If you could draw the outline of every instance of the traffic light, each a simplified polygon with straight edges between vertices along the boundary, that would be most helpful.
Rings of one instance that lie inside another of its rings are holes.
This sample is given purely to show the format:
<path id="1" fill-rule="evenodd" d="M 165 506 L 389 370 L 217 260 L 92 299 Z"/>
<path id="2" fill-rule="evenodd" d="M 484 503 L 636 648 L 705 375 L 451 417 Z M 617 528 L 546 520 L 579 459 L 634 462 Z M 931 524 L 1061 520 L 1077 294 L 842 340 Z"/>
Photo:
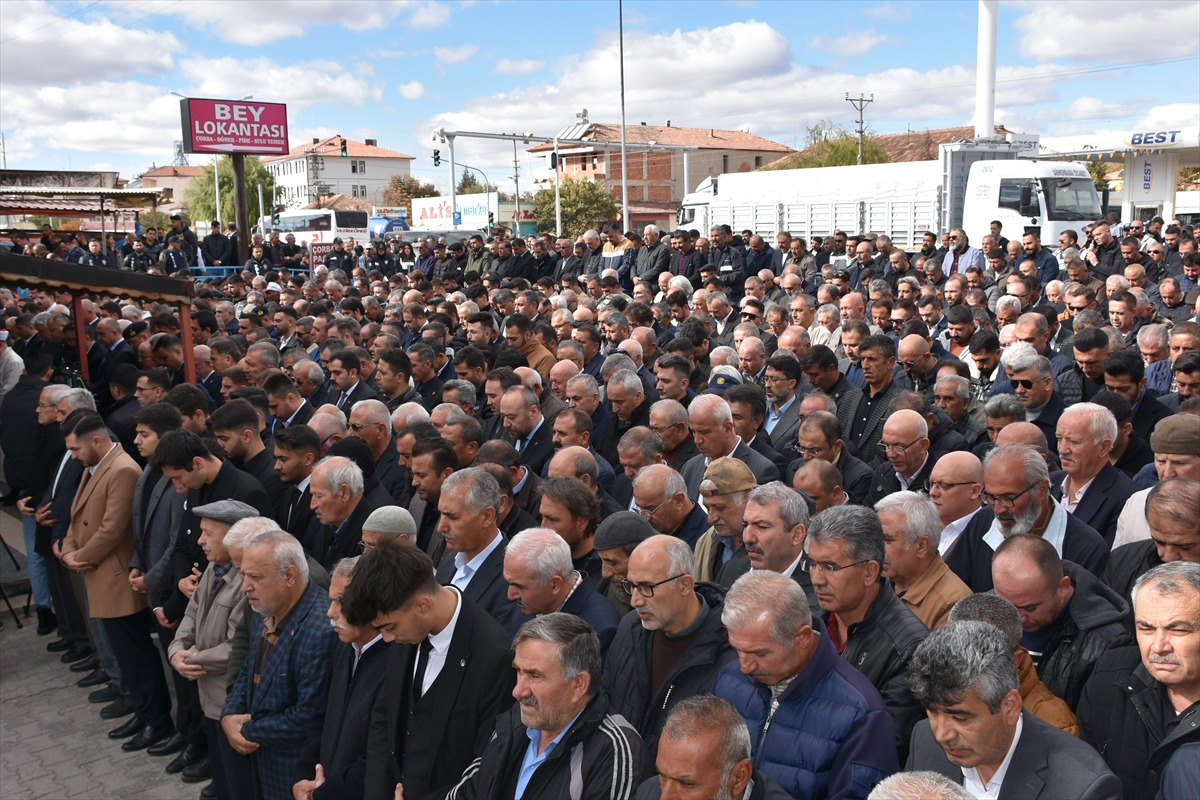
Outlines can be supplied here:
<path id="1" fill-rule="evenodd" d="M 433 160 L 434 166 L 440 166 L 441 163 L 440 150 L 434 148 L 433 153 Z"/>
<path id="2" fill-rule="evenodd" d="M 494 226 L 495 222 L 495 214 L 492 212 L 488 212 L 488 222 L 489 228 Z"/>
<path id="3" fill-rule="evenodd" d="M 348 157 L 348 147 L 346 138 L 340 138 L 340 155 L 344 158 Z"/>
<path id="4" fill-rule="evenodd" d="M 271 210 L 272 219 L 271 221 L 273 226 L 278 226 L 280 223 L 280 215 L 285 210 L 285 206 L 281 205 L 276 205 Z"/>
<path id="5" fill-rule="evenodd" d="M 558 170 L 558 153 L 550 153 L 550 165 L 552 170 Z"/>

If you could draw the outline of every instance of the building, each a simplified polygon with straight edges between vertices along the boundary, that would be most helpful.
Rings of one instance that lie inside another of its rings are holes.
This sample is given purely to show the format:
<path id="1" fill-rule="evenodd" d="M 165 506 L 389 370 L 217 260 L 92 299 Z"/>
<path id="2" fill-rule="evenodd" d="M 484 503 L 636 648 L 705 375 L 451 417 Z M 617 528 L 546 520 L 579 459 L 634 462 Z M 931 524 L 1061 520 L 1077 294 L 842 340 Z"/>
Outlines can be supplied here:
<path id="1" fill-rule="evenodd" d="M 341 154 L 341 136 L 332 136 L 324 139 L 313 138 L 311 142 L 292 148 L 288 155 L 261 158 L 261 164 L 274 175 L 277 201 L 290 208 L 304 207 L 323 195 L 342 194 L 373 204 L 383 205 L 383 195 L 393 175 L 409 176 L 413 156 L 379 147 L 376 139 L 367 139 L 362 142 L 346 139 L 346 157 Z"/>
<path id="2" fill-rule="evenodd" d="M 742 131 L 705 128 L 673 127 L 669 119 L 663 127 L 643 124 L 625 126 L 630 215 L 630 230 L 651 223 L 673 229 L 675 214 L 685 194 L 693 191 L 706 178 L 729 172 L 747 172 L 774 162 L 792 151 L 788 146 Z M 538 188 L 552 188 L 555 172 L 558 178 L 603 182 L 619 205 L 622 199 L 621 146 L 599 142 L 621 142 L 620 125 L 581 123 L 559 131 L 558 139 L 596 140 L 596 145 L 559 145 L 559 161 L 557 171 L 548 170 Z M 554 150 L 553 144 L 539 144 L 528 151 L 547 159 Z M 685 177 L 685 151 L 672 149 L 655 149 L 662 146 L 696 148 L 686 152 L 686 182 Z"/>

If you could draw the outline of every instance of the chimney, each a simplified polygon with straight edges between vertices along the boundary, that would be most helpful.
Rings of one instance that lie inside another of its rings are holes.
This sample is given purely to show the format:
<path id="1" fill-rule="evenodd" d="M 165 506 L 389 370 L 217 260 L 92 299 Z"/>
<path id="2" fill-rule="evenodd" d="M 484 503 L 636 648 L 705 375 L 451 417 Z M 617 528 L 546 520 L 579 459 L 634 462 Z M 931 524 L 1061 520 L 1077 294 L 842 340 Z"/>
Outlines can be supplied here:
<path id="1" fill-rule="evenodd" d="M 313 146 L 319 144 L 321 140 L 317 137 L 313 137 L 312 142 Z"/>
<path id="2" fill-rule="evenodd" d="M 377 146 L 377 139 L 365 139 L 364 144 L 369 147 L 373 147 Z"/>
<path id="3" fill-rule="evenodd" d="M 669 120 L 666 120 L 665 127 L 671 128 L 671 120 L 667 119 Z"/>
<path id="4" fill-rule="evenodd" d="M 715 135 L 715 129 L 710 129 L 709 136 L 711 138 L 716 138 Z"/>
<path id="5" fill-rule="evenodd" d="M 647 124 L 646 122 L 642 121 L 641 123 L 640 121 L 640 126 L 646 126 Z"/>

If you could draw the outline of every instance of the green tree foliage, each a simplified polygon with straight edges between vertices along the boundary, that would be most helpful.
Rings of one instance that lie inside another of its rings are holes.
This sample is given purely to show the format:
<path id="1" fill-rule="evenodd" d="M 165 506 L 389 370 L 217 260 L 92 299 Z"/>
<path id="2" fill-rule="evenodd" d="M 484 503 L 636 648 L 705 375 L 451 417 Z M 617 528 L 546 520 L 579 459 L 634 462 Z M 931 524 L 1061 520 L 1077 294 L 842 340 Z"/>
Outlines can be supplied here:
<path id="1" fill-rule="evenodd" d="M 1087 161 L 1085 165 L 1095 184 L 1097 191 L 1102 191 L 1109 187 L 1109 180 L 1107 176 L 1107 170 L 1108 166 L 1107 162 L 1101 161 Z"/>
<path id="2" fill-rule="evenodd" d="M 257 157 L 245 156 L 246 194 L 249 221 L 252 226 L 256 225 L 262 213 L 259 208 L 257 187 L 261 183 L 264 203 L 268 206 L 265 213 L 269 215 L 274 189 L 274 179 Z M 203 172 L 188 184 L 184 193 L 191 220 L 211 220 L 217 218 L 214 191 L 213 164 L 203 166 Z M 231 156 L 221 156 L 217 163 L 221 210 L 220 219 L 228 221 L 235 221 L 234 196 L 234 178 Z"/>
<path id="3" fill-rule="evenodd" d="M 562 235 L 575 238 L 589 229 L 616 218 L 619 210 L 608 191 L 603 184 L 590 181 L 565 179 L 560 186 L 563 227 Z M 538 233 L 554 233 L 556 228 L 555 193 L 552 187 L 538 191 L 533 197 L 534 210 Z"/>
<path id="4" fill-rule="evenodd" d="M 393 175 L 389 181 L 388 187 L 384 191 L 384 205 L 391 207 L 401 207 L 405 209 L 409 220 L 412 220 L 412 212 L 411 201 L 415 198 L 438 197 L 442 194 L 430 183 L 422 183 L 416 178 L 409 176 Z"/>
<path id="5" fill-rule="evenodd" d="M 479 194 L 496 191 L 496 185 L 480 183 L 474 172 L 464 169 L 463 175 L 456 187 L 456 194 L 460 195 L 469 194 Z"/>
<path id="6" fill-rule="evenodd" d="M 826 120 L 822 120 L 806 129 L 806 148 L 765 167 L 770 170 L 857 165 L 858 143 L 857 135 Z M 864 137 L 864 164 L 886 163 L 889 159 L 886 150 L 870 135 Z"/>

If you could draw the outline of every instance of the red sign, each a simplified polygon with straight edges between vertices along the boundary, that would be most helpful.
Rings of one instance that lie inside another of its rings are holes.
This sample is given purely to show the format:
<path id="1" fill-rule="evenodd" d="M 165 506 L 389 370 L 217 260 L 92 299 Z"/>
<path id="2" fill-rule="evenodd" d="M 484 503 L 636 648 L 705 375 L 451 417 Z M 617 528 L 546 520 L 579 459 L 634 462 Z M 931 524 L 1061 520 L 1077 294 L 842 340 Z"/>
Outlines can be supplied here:
<path id="1" fill-rule="evenodd" d="M 214 153 L 268 155 L 287 155 L 289 151 L 286 104 L 191 98 L 184 98 L 181 102 L 183 140 L 189 153 Z"/>
<path id="2" fill-rule="evenodd" d="M 314 269 L 319 266 L 323 265 L 326 257 L 329 253 L 333 251 L 333 243 L 318 243 L 314 242 L 309 245 L 310 263 L 310 269 Z"/>

